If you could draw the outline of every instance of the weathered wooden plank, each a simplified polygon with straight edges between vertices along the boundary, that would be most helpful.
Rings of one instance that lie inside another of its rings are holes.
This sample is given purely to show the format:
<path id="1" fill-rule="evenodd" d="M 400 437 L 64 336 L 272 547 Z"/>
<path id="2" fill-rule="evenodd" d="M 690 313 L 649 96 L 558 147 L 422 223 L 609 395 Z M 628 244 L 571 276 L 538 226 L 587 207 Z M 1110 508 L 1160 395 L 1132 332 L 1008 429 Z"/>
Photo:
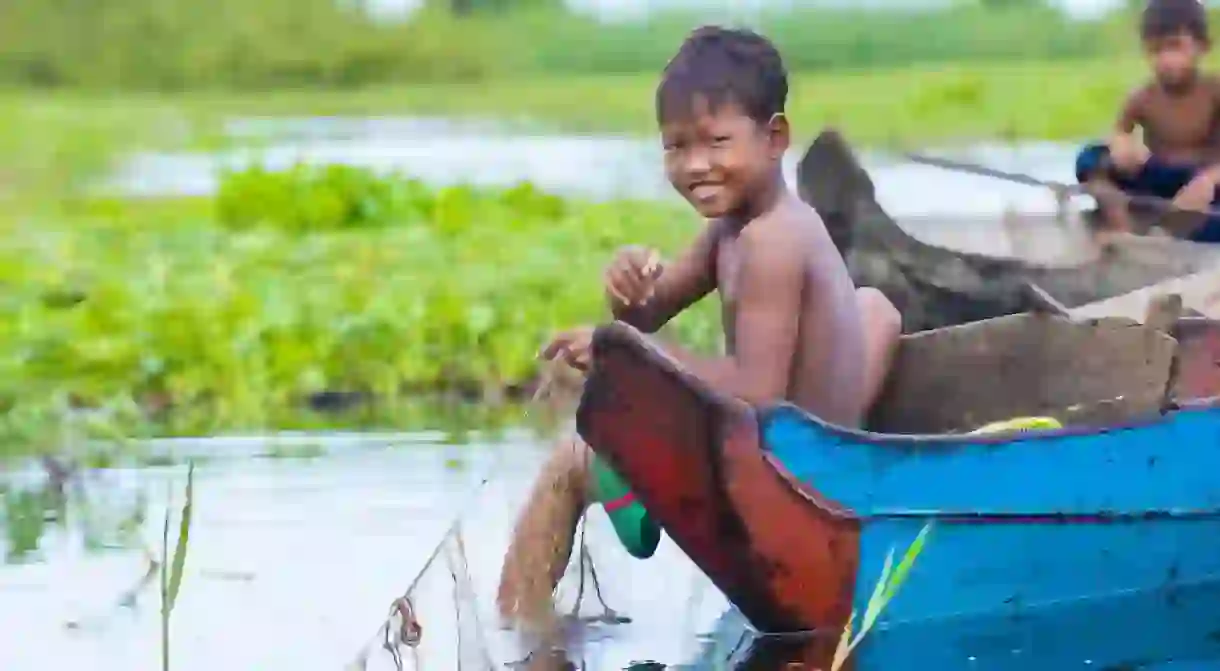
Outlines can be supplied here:
<path id="1" fill-rule="evenodd" d="M 1070 316 L 1077 319 L 1087 319 L 1105 317 L 1123 317 L 1143 322 L 1153 300 L 1159 296 L 1180 295 L 1184 311 L 1192 311 L 1208 318 L 1220 318 L 1220 267 L 1214 267 L 1207 270 L 1182 277 L 1174 278 L 1115 297 L 1087 304 L 1070 310 Z"/>
<path id="2" fill-rule="evenodd" d="M 971 430 L 988 423 L 1023 416 L 1051 416 L 1070 424 L 1103 425 L 1160 411 L 1169 382 L 1176 345 L 1175 338 L 1130 319 L 1110 318 L 1084 322 L 1046 315 L 1022 314 L 903 336 L 892 373 L 868 423 L 871 430 L 896 433 L 935 433 Z"/>

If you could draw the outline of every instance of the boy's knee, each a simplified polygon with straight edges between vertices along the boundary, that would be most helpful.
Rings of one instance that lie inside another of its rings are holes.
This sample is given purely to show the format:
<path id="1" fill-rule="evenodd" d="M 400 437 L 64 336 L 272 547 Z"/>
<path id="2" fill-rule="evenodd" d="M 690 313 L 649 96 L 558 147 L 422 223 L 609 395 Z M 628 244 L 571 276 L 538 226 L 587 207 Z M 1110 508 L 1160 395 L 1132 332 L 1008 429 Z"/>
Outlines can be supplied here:
<path id="1" fill-rule="evenodd" d="M 902 315 L 895 305 L 878 289 L 871 287 L 862 287 L 857 290 L 857 298 L 862 311 L 867 328 L 871 331 L 875 331 L 888 337 L 896 338 L 900 335 L 902 327 Z"/>

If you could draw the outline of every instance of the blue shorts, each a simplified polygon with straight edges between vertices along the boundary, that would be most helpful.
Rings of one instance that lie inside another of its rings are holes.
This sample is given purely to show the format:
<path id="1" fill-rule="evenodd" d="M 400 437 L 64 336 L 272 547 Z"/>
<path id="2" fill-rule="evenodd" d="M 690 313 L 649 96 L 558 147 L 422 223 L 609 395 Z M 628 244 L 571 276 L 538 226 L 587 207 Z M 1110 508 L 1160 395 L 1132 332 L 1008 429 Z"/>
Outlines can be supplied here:
<path id="1" fill-rule="evenodd" d="M 1123 175 L 1102 164 L 1110 151 L 1105 144 L 1088 144 L 1077 154 L 1075 165 L 1076 179 L 1082 183 L 1100 172 L 1118 188 L 1129 194 L 1152 196 L 1170 200 L 1198 174 L 1199 166 L 1169 163 L 1152 156 L 1135 175 Z M 1220 217 L 1213 216 L 1187 238 L 1192 241 L 1213 243 L 1220 242 Z M 1212 199 L 1213 206 L 1220 203 L 1220 189 Z"/>

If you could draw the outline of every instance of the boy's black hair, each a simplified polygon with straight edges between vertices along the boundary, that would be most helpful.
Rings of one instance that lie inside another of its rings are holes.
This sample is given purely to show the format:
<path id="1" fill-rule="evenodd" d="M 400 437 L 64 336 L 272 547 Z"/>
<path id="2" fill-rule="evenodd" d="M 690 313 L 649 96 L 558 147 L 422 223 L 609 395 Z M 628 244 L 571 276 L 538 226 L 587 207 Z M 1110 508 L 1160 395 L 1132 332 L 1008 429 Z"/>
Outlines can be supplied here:
<path id="1" fill-rule="evenodd" d="M 1183 32 L 1204 44 L 1210 44 L 1205 6 L 1200 0 L 1149 0 L 1141 15 L 1140 34 L 1142 40 L 1149 40 L 1171 36 Z"/>
<path id="2" fill-rule="evenodd" d="M 768 39 L 752 31 L 711 26 L 703 26 L 692 31 L 665 68 L 656 92 L 656 113 L 658 122 L 691 114 L 695 99 L 702 98 L 713 111 L 726 102 L 736 104 L 754 120 L 763 123 L 784 112 L 788 90 L 787 72 L 777 49 Z"/>

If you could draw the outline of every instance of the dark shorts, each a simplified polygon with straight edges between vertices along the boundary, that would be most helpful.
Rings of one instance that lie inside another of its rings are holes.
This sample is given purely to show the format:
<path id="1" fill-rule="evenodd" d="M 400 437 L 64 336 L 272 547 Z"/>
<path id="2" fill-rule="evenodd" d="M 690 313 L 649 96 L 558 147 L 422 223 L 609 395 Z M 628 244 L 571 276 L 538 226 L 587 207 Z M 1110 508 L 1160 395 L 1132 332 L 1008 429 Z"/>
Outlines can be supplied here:
<path id="1" fill-rule="evenodd" d="M 1081 183 L 1100 173 L 1120 189 L 1128 194 L 1152 196 L 1170 200 L 1198 174 L 1200 166 L 1169 163 L 1152 156 L 1135 175 L 1120 174 L 1110 168 L 1106 159 L 1110 150 L 1103 144 L 1088 144 L 1077 154 L 1075 166 L 1076 179 Z M 1213 243 L 1220 242 L 1220 217 L 1209 217 L 1206 223 L 1187 238 L 1192 241 Z M 1220 203 L 1220 189 L 1213 197 L 1213 205 Z"/>

